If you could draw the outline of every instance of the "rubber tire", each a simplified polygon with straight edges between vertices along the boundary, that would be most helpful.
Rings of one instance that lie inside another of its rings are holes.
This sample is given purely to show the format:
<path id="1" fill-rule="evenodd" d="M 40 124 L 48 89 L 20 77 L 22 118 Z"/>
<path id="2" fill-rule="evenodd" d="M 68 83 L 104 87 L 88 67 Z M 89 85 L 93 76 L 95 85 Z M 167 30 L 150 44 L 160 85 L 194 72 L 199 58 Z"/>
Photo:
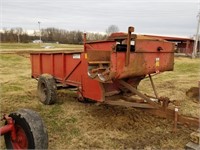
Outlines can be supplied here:
<path id="1" fill-rule="evenodd" d="M 15 121 L 15 125 L 20 126 L 23 130 L 26 135 L 28 143 L 28 149 L 48 149 L 48 134 L 43 122 L 43 121 L 39 115 L 39 114 L 32 110 L 28 109 L 21 109 L 16 112 L 10 114 L 9 116 Z M 13 145 L 12 144 L 10 132 L 4 135 L 4 137 L 7 150 L 8 149 L 14 149 Z"/>
<path id="2" fill-rule="evenodd" d="M 46 74 L 42 74 L 39 78 L 38 83 L 37 90 L 39 98 L 42 103 L 46 105 L 54 104 L 56 102 L 57 94 L 56 95 L 57 88 L 55 80 L 52 75 Z M 44 90 L 45 88 L 45 92 Z"/>

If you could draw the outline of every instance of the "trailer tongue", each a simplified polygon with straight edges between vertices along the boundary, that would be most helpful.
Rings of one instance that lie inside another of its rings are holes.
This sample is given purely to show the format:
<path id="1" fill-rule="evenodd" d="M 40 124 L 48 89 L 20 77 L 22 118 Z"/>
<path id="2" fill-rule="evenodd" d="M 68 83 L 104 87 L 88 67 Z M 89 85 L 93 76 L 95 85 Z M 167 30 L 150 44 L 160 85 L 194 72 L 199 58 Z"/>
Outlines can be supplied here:
<path id="1" fill-rule="evenodd" d="M 79 100 L 82 101 L 88 99 L 106 104 L 119 105 L 139 108 L 153 114 L 168 118 L 175 119 L 175 123 L 180 122 L 195 126 L 199 126 L 199 120 L 196 118 L 191 118 L 180 116 L 175 108 L 168 109 L 168 105 L 171 101 L 167 98 L 159 97 L 152 79 L 152 74 L 156 74 L 167 71 L 173 71 L 174 59 L 174 44 L 164 40 L 137 35 L 132 33 L 135 29 L 132 27 L 128 27 L 128 34 L 124 33 L 117 33 L 113 34 L 106 40 L 102 41 L 86 42 L 86 35 L 84 35 L 84 50 L 71 51 L 37 52 L 31 53 L 32 78 L 38 79 L 38 92 L 41 102 L 45 104 L 53 104 L 56 100 L 56 91 L 58 86 L 67 88 L 76 87 Z M 149 77 L 155 95 L 154 97 L 145 95 L 136 89 L 142 79 L 147 77 Z"/>

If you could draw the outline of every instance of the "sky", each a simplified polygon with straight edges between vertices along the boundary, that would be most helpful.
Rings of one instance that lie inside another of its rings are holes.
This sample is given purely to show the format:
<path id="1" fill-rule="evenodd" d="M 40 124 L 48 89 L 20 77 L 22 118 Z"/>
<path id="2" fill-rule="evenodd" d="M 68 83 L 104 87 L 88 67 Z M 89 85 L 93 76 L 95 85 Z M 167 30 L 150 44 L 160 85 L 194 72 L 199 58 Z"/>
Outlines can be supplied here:
<path id="1" fill-rule="evenodd" d="M 68 30 L 79 30 L 85 32 L 104 32 L 111 25 L 115 25 L 119 27 L 120 31 L 127 32 L 128 26 L 134 26 L 137 33 L 173 35 L 188 36 L 192 36 L 196 33 L 198 18 L 197 16 L 200 8 L 200 0 L 0 0 L 0 20 L 1 22 L 0 29 L 9 28 L 21 27 L 26 30 L 38 30 L 39 26 L 38 21 L 41 22 L 41 28 L 53 27 Z"/>

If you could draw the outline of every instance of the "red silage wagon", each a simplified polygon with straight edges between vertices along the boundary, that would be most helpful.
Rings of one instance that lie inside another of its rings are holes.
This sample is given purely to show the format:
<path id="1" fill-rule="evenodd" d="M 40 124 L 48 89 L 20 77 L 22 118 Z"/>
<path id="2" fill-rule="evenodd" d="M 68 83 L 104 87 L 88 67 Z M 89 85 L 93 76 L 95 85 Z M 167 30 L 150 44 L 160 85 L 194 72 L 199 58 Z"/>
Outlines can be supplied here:
<path id="1" fill-rule="evenodd" d="M 40 98 L 43 103 L 48 104 L 55 102 L 55 94 L 54 90 L 58 84 L 64 87 L 77 87 L 80 100 L 81 99 L 90 99 L 95 101 L 104 102 L 109 97 L 117 94 L 118 95 L 127 92 L 122 90 L 121 86 L 118 81 L 123 80 L 136 87 L 143 78 L 147 75 L 154 73 L 173 70 L 174 56 L 174 44 L 163 40 L 147 38 L 143 36 L 135 35 L 130 32 L 127 34 L 115 34 L 106 40 L 105 41 L 85 42 L 83 51 L 71 51 L 37 52 L 31 53 L 32 75 L 33 78 L 39 79 L 38 87 Z M 53 87 L 45 87 L 49 84 Z M 134 30 L 131 27 L 128 31 Z"/>
<path id="2" fill-rule="evenodd" d="M 133 34 L 134 28 L 129 26 L 128 33 L 113 33 L 107 40 L 101 41 L 86 42 L 86 34 L 84 34 L 84 50 L 71 51 L 67 50 L 66 51 L 36 52 L 31 53 L 32 77 L 38 80 L 38 94 L 41 102 L 45 104 L 53 104 L 56 100 L 56 91 L 58 88 L 75 88 L 77 91 L 79 101 L 91 100 L 107 104 L 116 105 L 120 105 L 130 107 L 140 108 L 158 116 L 174 119 L 175 115 L 175 122 L 188 123 L 195 126 L 199 125 L 198 119 L 193 119 L 177 115 L 174 109 L 167 109 L 168 105 L 170 102 L 169 98 L 158 97 L 151 75 L 166 71 L 172 71 L 174 63 L 174 43 L 159 39 L 153 38 L 149 38 L 144 36 Z M 149 77 L 155 96 L 149 96 L 137 90 L 137 87 L 142 79 L 147 77 Z"/>

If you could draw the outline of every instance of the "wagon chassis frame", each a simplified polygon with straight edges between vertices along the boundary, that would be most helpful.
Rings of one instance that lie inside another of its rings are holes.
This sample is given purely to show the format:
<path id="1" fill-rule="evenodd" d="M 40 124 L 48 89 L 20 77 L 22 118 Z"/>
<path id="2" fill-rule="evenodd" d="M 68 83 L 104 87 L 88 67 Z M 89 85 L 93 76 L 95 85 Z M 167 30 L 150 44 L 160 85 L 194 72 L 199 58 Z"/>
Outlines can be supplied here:
<path id="1" fill-rule="evenodd" d="M 150 96 L 142 93 L 130 84 L 126 82 L 123 80 L 119 80 L 118 83 L 122 86 L 124 87 L 132 93 L 132 95 L 126 96 L 118 95 L 120 96 L 113 96 L 107 97 L 105 101 L 103 103 L 105 104 L 121 106 L 128 107 L 133 107 L 141 110 L 145 112 L 162 118 L 169 119 L 174 121 L 174 124 L 173 131 L 176 131 L 177 125 L 178 123 L 181 124 L 185 125 L 189 127 L 199 128 L 200 124 L 200 122 L 199 118 L 191 117 L 182 115 L 178 113 L 178 106 L 174 105 L 174 101 L 169 101 L 171 100 L 167 97 L 158 97 L 158 94 L 155 87 L 154 83 L 150 74 L 149 73 L 149 78 L 151 82 L 151 85 L 153 89 L 155 96 Z M 136 95 L 141 98 L 134 98 L 131 96 Z M 171 102 L 172 104 L 171 108 L 168 107 Z"/>

